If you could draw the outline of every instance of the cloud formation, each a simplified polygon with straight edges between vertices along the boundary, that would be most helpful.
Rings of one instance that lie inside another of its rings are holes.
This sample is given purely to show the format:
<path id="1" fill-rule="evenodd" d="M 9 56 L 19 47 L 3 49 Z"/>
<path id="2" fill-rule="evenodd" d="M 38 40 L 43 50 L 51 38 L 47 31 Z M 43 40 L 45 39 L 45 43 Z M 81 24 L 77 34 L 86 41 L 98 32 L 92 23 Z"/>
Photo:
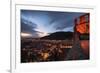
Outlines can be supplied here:
<path id="1" fill-rule="evenodd" d="M 24 32 L 29 33 L 33 35 L 33 37 L 38 37 L 46 35 L 49 33 L 51 33 L 59 31 L 73 31 L 74 23 L 74 19 L 86 13 L 72 12 L 62 12 L 48 11 L 42 11 L 28 10 L 21 10 L 21 32 Z"/>

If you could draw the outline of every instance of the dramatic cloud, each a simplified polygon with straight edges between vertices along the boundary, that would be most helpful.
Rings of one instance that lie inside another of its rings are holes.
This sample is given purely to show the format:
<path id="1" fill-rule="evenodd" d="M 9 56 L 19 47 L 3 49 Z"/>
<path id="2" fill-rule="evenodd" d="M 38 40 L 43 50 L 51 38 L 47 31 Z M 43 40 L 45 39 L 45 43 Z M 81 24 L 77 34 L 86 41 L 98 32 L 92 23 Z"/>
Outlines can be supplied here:
<path id="1" fill-rule="evenodd" d="M 30 34 L 34 37 L 39 37 L 38 33 L 40 32 L 36 31 L 34 30 L 38 27 L 37 26 L 36 24 L 31 22 L 31 21 L 26 20 L 22 18 L 21 19 L 21 33 L 26 33 Z"/>
<path id="2" fill-rule="evenodd" d="M 21 10 L 21 32 L 29 33 L 33 35 L 33 37 L 41 37 L 47 35 L 48 33 L 52 33 L 58 31 L 73 31 L 74 23 L 74 19 L 86 13 L 71 12 L 61 12 L 47 11 L 42 11 L 28 10 Z"/>
<path id="3" fill-rule="evenodd" d="M 56 12 L 52 12 L 52 13 L 48 15 L 52 18 L 52 21 L 49 23 L 57 30 L 62 30 L 66 28 L 69 28 L 74 26 L 74 19 L 84 14 L 85 13 L 81 13 L 69 12 L 58 12 L 60 13 Z M 71 31 L 72 31 L 72 30 L 71 29 Z"/>
<path id="4" fill-rule="evenodd" d="M 33 23 L 27 20 L 21 19 L 21 32 L 26 32 L 31 33 L 36 30 L 33 29 L 36 28 L 36 24 Z"/>

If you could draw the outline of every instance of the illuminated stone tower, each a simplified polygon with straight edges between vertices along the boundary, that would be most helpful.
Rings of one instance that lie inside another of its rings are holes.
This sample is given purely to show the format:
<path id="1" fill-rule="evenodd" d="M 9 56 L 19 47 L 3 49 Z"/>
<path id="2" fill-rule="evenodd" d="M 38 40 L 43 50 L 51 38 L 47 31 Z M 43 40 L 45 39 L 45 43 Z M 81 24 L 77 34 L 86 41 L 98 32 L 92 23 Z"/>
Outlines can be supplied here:
<path id="1" fill-rule="evenodd" d="M 68 51 L 67 60 L 78 60 L 89 59 L 89 48 L 84 48 L 86 45 L 86 47 L 89 46 L 89 42 L 88 44 L 89 40 L 89 35 L 90 31 L 89 28 L 90 30 L 89 19 L 89 15 L 87 12 L 86 14 L 79 17 L 75 19 L 74 33 L 74 40 L 73 38 L 74 42 L 73 40 L 73 45 L 69 52 Z M 82 42 L 83 44 L 85 46 L 82 46 Z"/>
<path id="2" fill-rule="evenodd" d="M 75 36 L 74 37 L 75 39 L 79 39 L 78 38 L 82 36 L 80 35 L 85 35 L 85 34 L 89 35 L 90 31 L 90 23 L 89 25 L 90 21 L 89 16 L 90 16 L 88 12 L 87 14 L 85 14 L 81 16 L 80 17 L 75 19 L 74 33 Z"/>

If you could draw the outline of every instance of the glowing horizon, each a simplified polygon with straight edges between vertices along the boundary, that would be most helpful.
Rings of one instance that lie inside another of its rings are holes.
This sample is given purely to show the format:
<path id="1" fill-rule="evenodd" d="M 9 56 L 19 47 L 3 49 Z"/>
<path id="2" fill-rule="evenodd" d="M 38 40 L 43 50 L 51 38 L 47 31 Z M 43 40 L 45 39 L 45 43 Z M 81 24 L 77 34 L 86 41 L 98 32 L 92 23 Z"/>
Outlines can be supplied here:
<path id="1" fill-rule="evenodd" d="M 25 33 L 21 32 L 21 36 L 24 37 L 31 37 L 32 35 L 28 33 Z"/>

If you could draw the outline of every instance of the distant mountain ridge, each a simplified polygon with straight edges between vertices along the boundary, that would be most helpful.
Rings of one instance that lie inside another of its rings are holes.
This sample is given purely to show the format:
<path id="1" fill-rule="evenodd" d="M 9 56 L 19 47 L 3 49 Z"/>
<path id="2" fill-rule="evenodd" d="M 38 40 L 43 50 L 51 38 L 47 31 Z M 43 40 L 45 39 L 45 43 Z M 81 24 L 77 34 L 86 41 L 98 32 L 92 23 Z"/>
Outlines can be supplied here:
<path id="1" fill-rule="evenodd" d="M 39 39 L 43 39 L 56 40 L 62 40 L 69 39 L 69 40 L 73 38 L 73 32 L 68 31 L 70 32 L 59 31 L 61 32 L 56 32 L 49 34 L 51 35 L 45 36 Z"/>

